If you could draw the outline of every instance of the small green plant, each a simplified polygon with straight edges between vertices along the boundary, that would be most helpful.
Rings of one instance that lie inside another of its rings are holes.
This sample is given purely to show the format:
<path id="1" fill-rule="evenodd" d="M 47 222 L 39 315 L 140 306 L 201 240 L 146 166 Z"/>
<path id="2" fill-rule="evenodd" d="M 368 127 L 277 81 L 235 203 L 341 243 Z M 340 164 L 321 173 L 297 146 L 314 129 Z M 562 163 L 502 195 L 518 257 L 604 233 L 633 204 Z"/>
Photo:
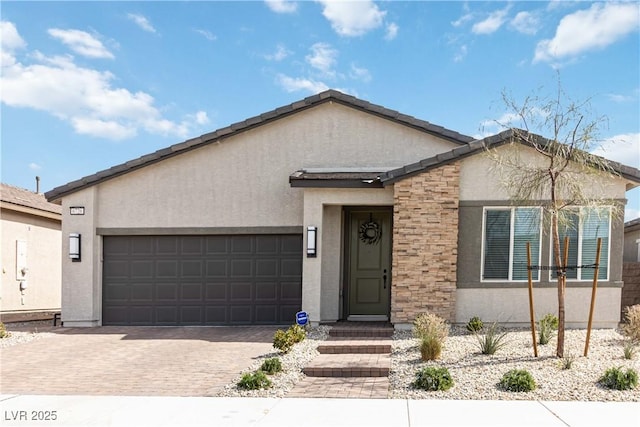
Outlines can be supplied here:
<path id="1" fill-rule="evenodd" d="M 575 356 L 568 354 L 567 353 L 560 361 L 560 368 L 564 370 L 568 370 L 571 369 L 575 360 Z"/>
<path id="2" fill-rule="evenodd" d="M 483 329 L 484 324 L 482 320 L 477 316 L 473 316 L 469 321 L 466 326 L 466 328 L 469 332 L 476 333 Z"/>
<path id="3" fill-rule="evenodd" d="M 276 358 L 270 358 L 265 360 L 262 365 L 261 364 L 260 370 L 267 374 L 272 375 L 274 374 L 282 371 L 282 364 L 279 358 L 275 357 Z"/>
<path id="4" fill-rule="evenodd" d="M 430 336 L 426 336 L 421 339 L 420 349 L 421 355 L 421 359 L 424 361 L 435 360 L 439 358 L 441 354 L 442 348 L 442 342 L 436 337 Z"/>
<path id="5" fill-rule="evenodd" d="M 554 335 L 558 328 L 558 324 L 559 320 L 554 314 L 548 313 L 539 321 L 539 344 L 543 345 L 547 344 Z"/>
<path id="6" fill-rule="evenodd" d="M 11 333 L 7 331 L 5 326 L 3 322 L 0 322 L 0 339 L 7 338 L 11 336 Z"/>
<path id="7" fill-rule="evenodd" d="M 289 327 L 286 331 L 279 329 L 275 332 L 274 336 L 273 347 L 285 353 L 290 352 L 294 345 L 302 341 L 306 338 L 306 330 L 302 327 L 296 324 Z"/>
<path id="8" fill-rule="evenodd" d="M 626 339 L 628 340 L 625 340 L 623 350 L 625 359 L 630 360 L 634 358 L 636 353 L 636 342 L 630 339 Z"/>
<path id="9" fill-rule="evenodd" d="M 482 354 L 492 355 L 502 348 L 507 344 L 506 340 L 508 332 L 506 331 L 500 333 L 497 322 L 493 322 L 490 327 L 486 329 L 484 334 L 480 335 L 476 334 L 478 341 L 479 348 Z"/>
<path id="10" fill-rule="evenodd" d="M 425 367 L 417 372 L 415 381 L 411 384 L 415 387 L 428 391 L 445 391 L 449 389 L 453 386 L 454 382 L 447 368 L 443 367 Z"/>
<path id="11" fill-rule="evenodd" d="M 625 309 L 625 321 L 622 330 L 623 334 L 636 343 L 640 343 L 640 303 L 632 306 L 627 306 Z"/>
<path id="12" fill-rule="evenodd" d="M 306 330 L 301 326 L 297 324 L 293 324 L 287 331 L 287 333 L 291 334 L 294 343 L 298 343 L 302 341 L 306 338 Z"/>
<path id="13" fill-rule="evenodd" d="M 422 360 L 433 360 L 439 357 L 445 340 L 449 332 L 449 327 L 444 319 L 432 313 L 422 313 L 416 317 L 414 321 L 413 332 L 414 336 L 421 341 L 420 347 Z"/>
<path id="14" fill-rule="evenodd" d="M 597 381 L 605 388 L 616 390 L 627 390 L 635 388 L 638 383 L 638 375 L 636 371 L 630 368 L 624 373 L 620 367 L 613 367 L 606 370 L 602 377 Z"/>
<path id="15" fill-rule="evenodd" d="M 517 392 L 528 392 L 533 390 L 537 387 L 535 381 L 531 374 L 526 370 L 516 369 L 512 369 L 503 375 L 499 383 L 499 386 L 506 391 Z"/>
<path id="16" fill-rule="evenodd" d="M 292 335 L 283 330 L 279 329 L 274 333 L 273 343 L 273 347 L 285 353 L 290 352 L 294 344 L 293 340 Z"/>
<path id="17" fill-rule="evenodd" d="M 243 389 L 250 390 L 254 390 L 270 388 L 272 384 L 271 380 L 267 377 L 265 373 L 260 370 L 258 370 L 252 373 L 245 373 L 237 384 L 238 387 Z"/>

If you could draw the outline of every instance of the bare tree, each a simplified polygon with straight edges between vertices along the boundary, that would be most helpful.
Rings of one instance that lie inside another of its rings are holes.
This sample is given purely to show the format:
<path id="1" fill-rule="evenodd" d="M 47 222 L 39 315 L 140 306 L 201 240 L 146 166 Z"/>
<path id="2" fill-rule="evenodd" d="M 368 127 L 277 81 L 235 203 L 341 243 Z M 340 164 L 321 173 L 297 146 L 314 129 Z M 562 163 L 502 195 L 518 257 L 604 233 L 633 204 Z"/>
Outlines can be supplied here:
<path id="1" fill-rule="evenodd" d="M 590 100 L 578 103 L 572 101 L 566 96 L 558 77 L 558 87 L 554 97 L 527 96 L 520 104 L 509 94 L 503 91 L 502 99 L 508 110 L 506 122 L 496 122 L 508 130 L 510 150 L 487 147 L 488 154 L 494 161 L 494 168 L 501 180 L 501 184 L 507 191 L 514 204 L 541 205 L 544 213 L 543 218 L 551 224 L 552 254 L 557 280 L 558 312 L 559 324 L 556 357 L 564 357 L 566 272 L 563 268 L 559 227 L 567 224 L 567 216 L 576 214 L 575 207 L 595 207 L 605 205 L 610 206 L 614 215 L 619 215 L 622 210 L 621 204 L 599 198 L 593 187 L 603 182 L 603 176 L 613 177 L 618 176 L 611 162 L 589 153 L 599 141 L 598 134 L 600 128 L 607 120 L 603 117 L 590 118 Z M 535 155 L 521 155 L 523 150 L 533 151 Z"/>

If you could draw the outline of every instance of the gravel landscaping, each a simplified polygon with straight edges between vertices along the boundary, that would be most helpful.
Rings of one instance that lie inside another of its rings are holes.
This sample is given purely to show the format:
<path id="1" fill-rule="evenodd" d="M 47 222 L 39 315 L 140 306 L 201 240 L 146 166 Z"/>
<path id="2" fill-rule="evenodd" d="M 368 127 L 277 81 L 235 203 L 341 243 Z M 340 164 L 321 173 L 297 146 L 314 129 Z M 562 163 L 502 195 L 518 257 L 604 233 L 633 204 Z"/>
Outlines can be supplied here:
<path id="1" fill-rule="evenodd" d="M 479 349 L 477 337 L 463 329 L 453 327 L 445 342 L 441 357 L 438 361 L 422 362 L 417 340 L 411 337 L 411 331 L 395 331 L 393 338 L 393 347 L 390 380 L 390 398 L 469 400 L 537 400 L 560 401 L 574 400 L 579 401 L 640 401 L 640 386 L 631 391 L 612 391 L 598 386 L 597 381 L 607 369 L 613 367 L 632 368 L 640 373 L 640 348 L 632 360 L 624 359 L 623 338 L 616 330 L 592 330 L 588 357 L 583 357 L 587 330 L 566 330 L 565 335 L 565 356 L 575 357 L 571 369 L 561 369 L 561 360 L 555 357 L 556 337 L 544 346 L 538 345 L 539 358 L 534 357 L 530 330 L 518 329 L 508 329 L 507 345 L 493 355 L 482 355 Z M 422 391 L 411 386 L 417 371 L 426 366 L 447 367 L 454 381 L 454 386 L 446 391 Z M 537 385 L 536 390 L 529 392 L 503 392 L 497 385 L 503 374 L 514 368 L 529 370 Z"/>

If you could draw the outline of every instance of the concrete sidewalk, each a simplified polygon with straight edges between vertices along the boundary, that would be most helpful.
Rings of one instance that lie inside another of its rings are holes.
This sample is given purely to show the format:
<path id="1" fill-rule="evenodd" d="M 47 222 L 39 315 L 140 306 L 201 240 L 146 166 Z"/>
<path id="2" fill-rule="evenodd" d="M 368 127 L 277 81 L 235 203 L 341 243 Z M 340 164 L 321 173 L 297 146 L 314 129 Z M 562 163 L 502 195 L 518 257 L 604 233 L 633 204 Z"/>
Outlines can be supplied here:
<path id="1" fill-rule="evenodd" d="M 199 426 L 301 426 L 320 427 L 357 426 L 370 427 L 375 426 L 406 427 L 431 426 L 640 426 L 640 402 L 558 402 L 524 401 L 473 401 L 378 399 L 326 399 L 250 398 L 80 396 L 0 395 L 0 423 L 4 426 Z"/>

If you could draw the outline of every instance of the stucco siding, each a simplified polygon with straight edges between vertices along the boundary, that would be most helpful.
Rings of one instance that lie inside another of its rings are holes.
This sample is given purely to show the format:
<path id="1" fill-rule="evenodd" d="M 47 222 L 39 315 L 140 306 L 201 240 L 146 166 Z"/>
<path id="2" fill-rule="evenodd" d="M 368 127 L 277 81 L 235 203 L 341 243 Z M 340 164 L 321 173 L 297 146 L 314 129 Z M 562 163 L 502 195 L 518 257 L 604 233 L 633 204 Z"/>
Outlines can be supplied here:
<path id="1" fill-rule="evenodd" d="M 59 220 L 46 219 L 23 213 L 19 213 L 3 209 L 1 213 L 0 232 L 2 239 L 2 272 L 0 302 L 0 311 L 4 313 L 12 312 L 55 311 L 60 310 L 61 304 L 61 225 Z M 17 269 L 17 241 L 23 242 L 26 247 L 26 271 L 24 276 Z M 21 292 L 19 279 L 25 278 L 27 287 Z"/>
<path id="2" fill-rule="evenodd" d="M 528 326 L 530 321 L 529 312 L 528 292 L 527 287 L 516 289 L 512 288 L 504 289 L 489 288 L 479 289 L 458 289 L 456 296 L 457 300 L 456 309 L 456 324 L 466 324 L 471 317 L 478 316 L 485 322 L 497 322 L 514 326 Z M 593 328 L 617 328 L 620 316 L 620 304 L 621 288 L 598 288 L 594 313 Z M 566 326 L 570 328 L 583 328 L 587 326 L 592 291 L 590 287 L 578 288 L 568 287 L 566 291 Z M 557 314 L 557 289 L 553 288 L 534 289 L 534 302 L 536 321 L 548 313 Z"/>
<path id="3" fill-rule="evenodd" d="M 100 200 L 98 227 L 105 227 L 290 226 L 302 224 L 302 191 L 289 185 L 288 176 L 295 171 L 306 168 L 331 168 L 378 167 L 383 168 L 398 167 L 420 158 L 424 158 L 452 148 L 453 144 L 397 124 L 333 103 L 328 103 L 240 134 L 223 141 L 194 150 L 105 182 L 97 186 Z"/>

